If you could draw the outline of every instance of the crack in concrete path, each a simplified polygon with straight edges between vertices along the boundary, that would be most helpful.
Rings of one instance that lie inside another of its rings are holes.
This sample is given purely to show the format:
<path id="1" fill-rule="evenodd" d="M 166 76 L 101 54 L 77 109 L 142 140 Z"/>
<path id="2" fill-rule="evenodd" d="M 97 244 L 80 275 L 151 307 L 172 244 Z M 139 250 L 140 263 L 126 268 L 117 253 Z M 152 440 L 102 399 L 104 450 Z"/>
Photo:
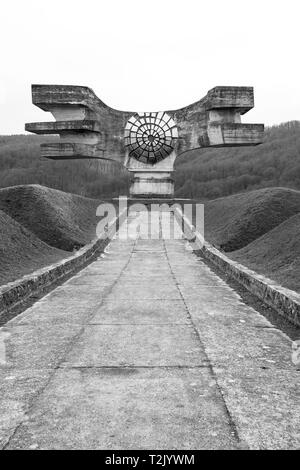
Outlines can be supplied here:
<path id="1" fill-rule="evenodd" d="M 214 371 L 213 365 L 211 363 L 208 355 L 205 349 L 205 347 L 201 339 L 200 333 L 193 321 L 192 317 L 187 304 L 186 305 L 185 299 L 181 290 L 175 274 L 174 273 L 171 266 L 166 247 L 164 242 L 164 247 L 167 260 L 169 266 L 176 286 L 179 292 L 183 302 L 186 310 L 187 316 L 193 328 L 201 346 L 207 359 L 208 367 L 210 371 L 212 377 L 215 381 L 218 389 L 222 398 L 223 403 L 226 414 L 227 414 L 232 433 L 236 439 L 241 445 L 242 441 L 238 433 L 237 427 L 224 399 L 223 394 L 218 382 L 217 377 Z M 247 447 L 245 444 L 245 450 Z"/>

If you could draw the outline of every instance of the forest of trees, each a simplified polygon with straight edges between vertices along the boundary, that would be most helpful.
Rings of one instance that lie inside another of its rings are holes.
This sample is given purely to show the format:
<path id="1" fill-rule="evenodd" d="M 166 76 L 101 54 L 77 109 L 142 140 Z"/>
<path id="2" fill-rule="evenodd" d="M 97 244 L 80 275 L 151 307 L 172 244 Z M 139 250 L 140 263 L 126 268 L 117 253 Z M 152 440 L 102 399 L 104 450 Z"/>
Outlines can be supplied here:
<path id="1" fill-rule="evenodd" d="M 210 199 L 259 188 L 274 186 L 283 186 L 300 190 L 300 120 L 266 128 L 264 144 L 254 147 L 228 148 L 195 150 L 178 158 L 176 162 L 175 185 L 177 197 L 190 197 L 196 199 Z M 39 151 L 40 143 L 52 141 L 57 137 L 50 137 L 27 135 L 17 135 L 13 136 L 0 136 L 0 187 L 35 183 L 69 192 L 102 199 L 128 194 L 128 190 L 130 177 L 126 170 L 118 164 L 102 161 L 91 160 L 85 161 L 56 161 L 41 159 Z"/>
<path id="2" fill-rule="evenodd" d="M 25 184 L 39 184 L 53 188 L 86 196 L 98 198 L 109 198 L 127 194 L 129 186 L 129 175 L 125 168 L 116 163 L 102 160 L 74 160 L 56 161 L 43 158 L 40 157 L 40 143 L 53 142 L 58 138 L 56 137 L 27 135 L 15 135 L 11 136 L 0 136 L 0 187 Z"/>
<path id="3" fill-rule="evenodd" d="M 185 197 L 211 199 L 236 193 L 265 187 L 278 186 L 300 189 L 300 121 L 295 121 L 271 127 L 266 129 L 263 145 L 252 147 L 206 149 L 193 151 L 187 155 L 183 155 L 177 159 L 175 178 L 177 196 Z"/>

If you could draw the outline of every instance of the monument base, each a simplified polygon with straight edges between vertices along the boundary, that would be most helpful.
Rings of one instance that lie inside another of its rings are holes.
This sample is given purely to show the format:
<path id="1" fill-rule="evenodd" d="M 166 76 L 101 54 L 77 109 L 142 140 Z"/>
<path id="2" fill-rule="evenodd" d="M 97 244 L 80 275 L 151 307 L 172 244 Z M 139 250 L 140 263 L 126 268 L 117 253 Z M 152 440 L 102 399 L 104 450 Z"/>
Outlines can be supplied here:
<path id="1" fill-rule="evenodd" d="M 165 172 L 151 171 L 147 172 L 143 171 L 144 172 L 134 172 L 134 176 L 131 184 L 130 191 L 130 198 L 158 198 L 160 199 L 169 198 L 169 199 L 174 197 L 174 182 L 170 172 Z"/>

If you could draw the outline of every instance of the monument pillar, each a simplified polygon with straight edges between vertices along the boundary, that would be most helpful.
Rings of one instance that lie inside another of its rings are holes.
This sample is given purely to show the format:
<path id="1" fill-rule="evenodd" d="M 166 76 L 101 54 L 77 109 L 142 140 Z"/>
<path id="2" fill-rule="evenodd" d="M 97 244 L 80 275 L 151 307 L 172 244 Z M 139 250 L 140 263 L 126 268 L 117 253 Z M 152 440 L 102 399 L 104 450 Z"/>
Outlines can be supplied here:
<path id="1" fill-rule="evenodd" d="M 155 171 L 143 171 L 133 172 L 130 170 L 133 176 L 130 188 L 130 197 L 135 198 L 174 198 L 174 181 L 172 177 L 170 172 Z"/>
<path id="2" fill-rule="evenodd" d="M 178 129 L 176 123 L 167 113 L 161 112 L 137 114 L 137 113 L 128 120 L 125 129 L 125 137 L 126 155 L 125 166 L 133 176 L 130 192 L 131 197 L 142 197 L 172 198 L 174 195 L 174 182 L 172 176 L 176 155 L 176 151 L 178 136 Z"/>

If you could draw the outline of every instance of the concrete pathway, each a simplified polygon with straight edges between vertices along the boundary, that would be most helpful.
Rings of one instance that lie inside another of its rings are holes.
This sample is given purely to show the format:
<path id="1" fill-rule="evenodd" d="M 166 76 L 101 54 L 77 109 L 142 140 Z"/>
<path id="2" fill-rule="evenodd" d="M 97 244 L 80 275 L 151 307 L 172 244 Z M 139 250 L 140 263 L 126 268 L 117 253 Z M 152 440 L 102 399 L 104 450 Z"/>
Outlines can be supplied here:
<path id="1" fill-rule="evenodd" d="M 145 214 L 131 214 L 129 220 L 130 240 L 113 239 L 104 255 L 0 329 L 0 447 L 8 449 L 230 449 L 299 448 L 299 374 L 291 362 L 291 341 L 254 310 L 242 302 L 239 296 L 194 255 L 185 240 L 168 240 L 163 237 L 166 227 L 163 222 L 155 240 L 142 240 L 143 232 L 136 236 L 133 223 L 139 219 L 145 227 Z"/>

